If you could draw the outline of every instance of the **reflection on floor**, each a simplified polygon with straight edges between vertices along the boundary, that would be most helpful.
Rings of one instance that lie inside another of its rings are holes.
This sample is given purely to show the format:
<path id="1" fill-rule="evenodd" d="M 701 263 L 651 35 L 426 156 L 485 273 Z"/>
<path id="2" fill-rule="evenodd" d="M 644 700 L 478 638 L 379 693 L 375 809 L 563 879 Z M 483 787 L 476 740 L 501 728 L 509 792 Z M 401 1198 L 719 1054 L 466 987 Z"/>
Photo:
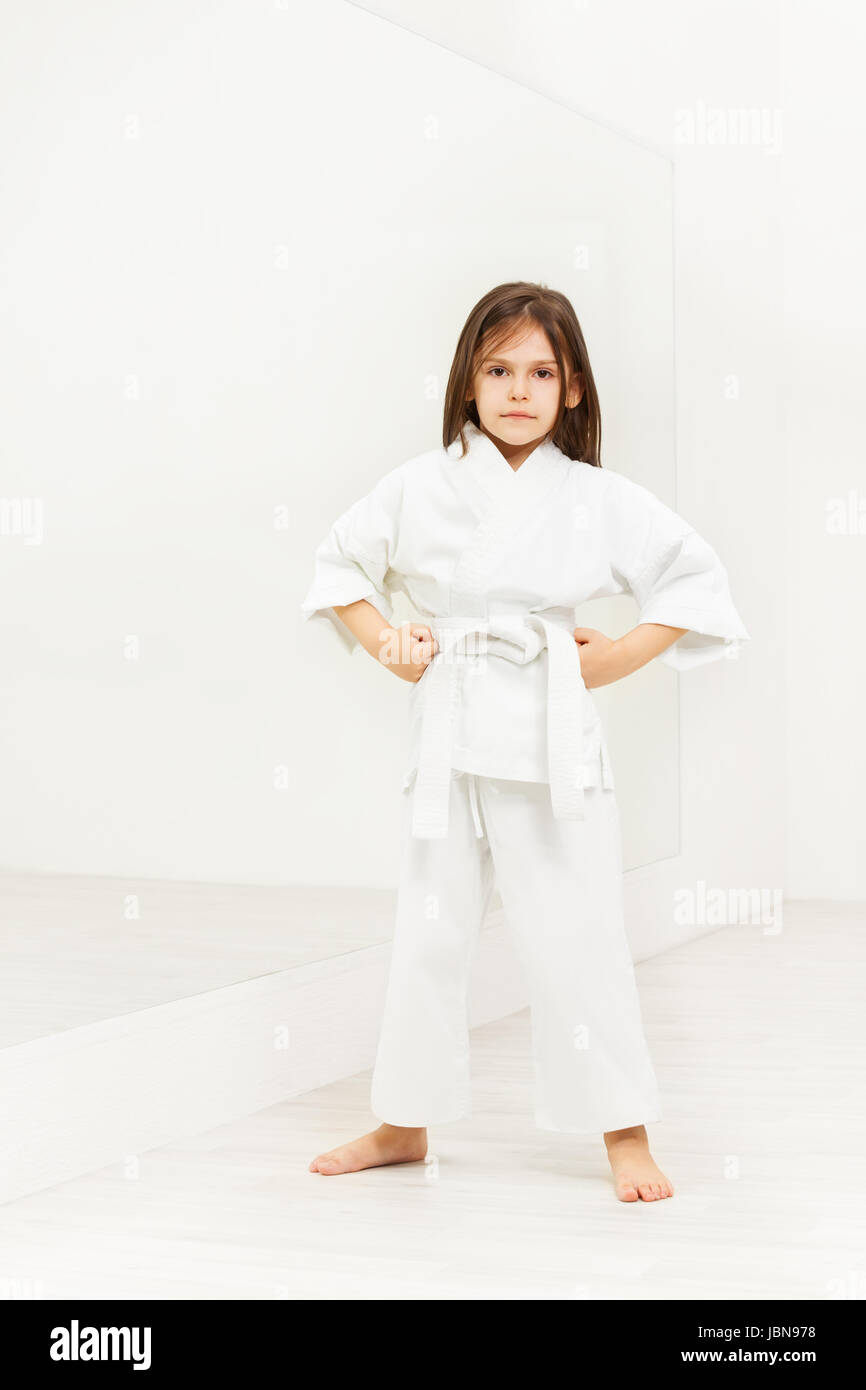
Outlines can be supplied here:
<path id="1" fill-rule="evenodd" d="M 396 891 L 351 887 L 226 885 L 76 876 L 0 874 L 0 1049 L 283 970 L 388 941 L 392 937 Z"/>
<path id="2" fill-rule="evenodd" d="M 369 1074 L 352 1077 L 182 1143 L 176 1143 L 0 1207 L 0 1297 L 328 1299 L 596 1299 L 862 1298 L 866 1292 L 866 1220 L 861 1199 L 866 1123 L 862 1105 L 866 1051 L 861 1022 L 866 956 L 863 907 L 792 903 L 778 936 L 752 926 L 727 927 L 638 966 L 645 1022 L 666 1105 L 665 1119 L 651 1128 L 655 1153 L 677 1188 L 672 1201 L 628 1206 L 615 1202 L 601 1141 L 542 1132 L 532 1124 L 529 1019 L 526 1011 L 474 1031 L 475 1116 L 432 1133 L 431 1161 L 329 1179 L 306 1172 L 311 1155 L 370 1127 Z"/>

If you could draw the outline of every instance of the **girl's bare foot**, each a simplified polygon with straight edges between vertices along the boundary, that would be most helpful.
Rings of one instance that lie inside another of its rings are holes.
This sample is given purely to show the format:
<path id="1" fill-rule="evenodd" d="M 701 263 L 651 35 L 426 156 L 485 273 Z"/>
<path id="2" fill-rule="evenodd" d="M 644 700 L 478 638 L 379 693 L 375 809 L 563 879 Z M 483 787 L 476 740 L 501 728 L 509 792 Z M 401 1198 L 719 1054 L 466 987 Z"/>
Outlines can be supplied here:
<path id="1" fill-rule="evenodd" d="M 674 1191 L 672 1185 L 658 1167 L 650 1154 L 645 1126 L 638 1126 L 604 1133 L 604 1139 L 615 1182 L 616 1194 L 620 1201 L 631 1202 L 639 1200 L 650 1201 L 671 1197 Z"/>
<path id="2" fill-rule="evenodd" d="M 424 1160 L 427 1150 L 426 1128 L 406 1128 L 383 1124 L 379 1128 L 359 1138 L 313 1158 L 308 1171 L 329 1175 L 358 1171 L 369 1167 Z"/>

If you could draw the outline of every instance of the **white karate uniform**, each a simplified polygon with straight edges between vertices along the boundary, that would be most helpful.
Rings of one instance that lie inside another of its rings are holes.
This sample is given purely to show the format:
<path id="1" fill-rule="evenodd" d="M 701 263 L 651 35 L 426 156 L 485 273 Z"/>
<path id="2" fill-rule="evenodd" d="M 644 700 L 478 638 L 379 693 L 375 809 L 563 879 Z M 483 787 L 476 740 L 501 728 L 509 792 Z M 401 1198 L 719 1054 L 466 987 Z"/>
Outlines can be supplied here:
<path id="1" fill-rule="evenodd" d="M 721 657 L 732 643 L 748 639 L 718 556 L 687 522 L 647 490 L 618 472 L 567 459 L 551 441 L 538 445 L 516 471 L 482 430 L 467 422 L 468 455 L 460 458 L 460 441 L 425 452 L 394 468 L 336 521 L 316 552 L 313 583 L 301 607 L 303 617 L 329 621 L 350 653 L 361 647 L 332 609 L 366 598 L 391 622 L 393 594 L 401 590 L 437 639 L 439 651 L 418 682 L 408 686 L 410 714 L 400 888 L 388 992 L 373 1082 L 373 1113 L 392 1124 L 429 1125 L 469 1113 L 466 989 L 473 945 L 495 877 L 530 980 L 537 1087 L 536 1122 L 543 1127 L 579 1132 L 621 1128 L 659 1117 L 658 1092 L 641 1025 L 633 968 L 622 921 L 620 840 L 611 763 L 598 711 L 583 682 L 573 632 L 575 607 L 592 598 L 632 592 L 640 608 L 638 621 L 688 629 L 659 659 L 679 669 Z"/>

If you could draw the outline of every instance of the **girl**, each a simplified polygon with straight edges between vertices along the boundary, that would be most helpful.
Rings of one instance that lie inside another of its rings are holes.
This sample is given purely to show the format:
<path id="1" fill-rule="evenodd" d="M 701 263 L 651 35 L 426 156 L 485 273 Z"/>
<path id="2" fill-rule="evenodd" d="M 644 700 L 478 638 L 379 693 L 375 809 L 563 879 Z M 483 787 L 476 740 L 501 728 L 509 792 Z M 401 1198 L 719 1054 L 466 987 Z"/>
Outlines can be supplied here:
<path id="1" fill-rule="evenodd" d="M 314 579 L 301 611 L 331 624 L 350 653 L 360 646 L 410 686 L 410 760 L 403 788 L 402 851 L 395 934 L 370 1100 L 378 1128 L 313 1160 L 309 1170 L 327 1175 L 425 1158 L 427 1128 L 470 1114 L 467 988 L 474 946 L 495 880 L 527 975 L 531 999 L 536 1126 L 565 1133 L 602 1133 L 620 1201 L 667 1199 L 674 1189 L 650 1155 L 645 1125 L 660 1118 L 658 1086 L 643 1031 L 632 960 L 623 925 L 619 820 L 606 741 L 590 690 L 623 678 L 658 656 L 678 670 L 721 656 L 747 634 L 731 600 L 726 573 L 713 549 L 677 514 L 627 476 L 600 467 L 600 408 L 584 339 L 572 306 L 564 295 L 537 284 L 518 282 L 495 287 L 474 307 L 461 333 L 446 392 L 442 446 L 402 463 L 338 519 L 316 553 Z M 633 593 L 641 611 L 635 628 L 617 641 L 592 628 L 573 628 L 575 606 L 590 598 Z M 391 597 L 403 591 L 424 621 L 393 629 Z"/>

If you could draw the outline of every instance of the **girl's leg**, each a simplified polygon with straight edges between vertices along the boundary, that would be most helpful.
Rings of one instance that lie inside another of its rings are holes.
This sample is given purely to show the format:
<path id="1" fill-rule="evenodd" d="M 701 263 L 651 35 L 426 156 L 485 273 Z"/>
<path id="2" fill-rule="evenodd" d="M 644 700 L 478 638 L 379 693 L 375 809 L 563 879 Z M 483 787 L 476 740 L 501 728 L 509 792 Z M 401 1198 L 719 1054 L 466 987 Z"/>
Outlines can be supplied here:
<path id="1" fill-rule="evenodd" d="M 383 1122 L 378 1129 L 315 1158 L 310 1171 L 332 1174 L 424 1158 L 426 1151 L 426 1126 L 459 1118 L 471 1113 L 467 997 L 472 959 L 480 925 L 488 906 L 493 886 L 492 859 L 487 841 L 477 835 L 467 774 L 452 774 L 447 840 L 415 840 L 411 835 L 411 789 L 404 792 L 401 863 L 395 928 L 384 1009 L 372 1082 L 371 1103 L 374 1114 Z"/>
<path id="2" fill-rule="evenodd" d="M 478 935 L 493 889 L 493 864 L 487 839 L 477 836 L 470 796 L 472 777 L 454 772 L 451 779 L 448 839 L 420 840 L 410 836 L 411 795 L 405 792 L 401 862 L 396 921 L 384 1010 L 371 1089 L 371 1107 L 380 1119 L 393 1126 L 426 1126 L 455 1120 L 471 1113 L 467 1000 L 470 972 Z"/>
<path id="3" fill-rule="evenodd" d="M 536 1123 L 540 1128 L 577 1133 L 612 1133 L 660 1118 L 658 1085 L 644 1034 L 632 959 L 623 923 L 619 817 L 613 790 L 585 788 L 585 820 L 557 820 L 552 813 L 549 785 L 480 779 L 482 806 L 504 908 L 529 977 L 536 1081 Z"/>
<path id="4" fill-rule="evenodd" d="M 548 785 L 489 780 L 481 783 L 487 830 L 503 902 L 530 980 L 536 1085 L 536 1123 L 543 1128 L 577 1133 L 602 1132 L 619 1199 L 626 1202 L 672 1197 L 673 1187 L 650 1155 L 644 1123 L 660 1118 L 658 1087 L 643 1030 L 632 959 L 623 923 L 620 827 L 614 792 L 600 788 L 585 789 L 585 821 L 558 821 L 553 817 Z"/>

